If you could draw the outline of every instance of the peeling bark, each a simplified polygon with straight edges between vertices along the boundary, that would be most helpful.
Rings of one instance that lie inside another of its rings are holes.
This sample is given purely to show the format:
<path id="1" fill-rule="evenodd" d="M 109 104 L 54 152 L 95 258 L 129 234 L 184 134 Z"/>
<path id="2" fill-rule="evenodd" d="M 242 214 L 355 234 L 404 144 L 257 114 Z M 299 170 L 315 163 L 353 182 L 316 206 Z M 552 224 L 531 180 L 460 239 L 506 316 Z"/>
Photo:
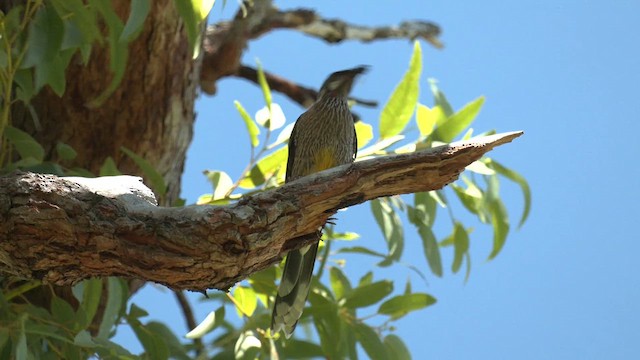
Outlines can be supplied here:
<path id="1" fill-rule="evenodd" d="M 210 288 L 227 289 L 240 280 L 279 261 L 288 252 L 318 239 L 313 235 L 337 210 L 379 197 L 440 189 L 455 180 L 464 168 L 493 148 L 519 137 L 523 132 L 513 132 L 479 138 L 412 153 L 379 157 L 327 170 L 252 196 L 245 197 L 235 204 L 226 206 L 190 206 L 182 208 L 157 207 L 149 190 L 129 180 L 128 185 L 114 189 L 115 180 L 121 181 L 123 177 L 104 179 L 61 178 L 51 175 L 16 173 L 0 178 L 0 260 L 2 272 L 24 278 L 35 278 L 59 285 L 69 285 L 92 276 L 123 276 L 161 283 L 171 288 L 201 291 Z M 100 186 L 99 182 L 109 184 L 110 189 Z"/>

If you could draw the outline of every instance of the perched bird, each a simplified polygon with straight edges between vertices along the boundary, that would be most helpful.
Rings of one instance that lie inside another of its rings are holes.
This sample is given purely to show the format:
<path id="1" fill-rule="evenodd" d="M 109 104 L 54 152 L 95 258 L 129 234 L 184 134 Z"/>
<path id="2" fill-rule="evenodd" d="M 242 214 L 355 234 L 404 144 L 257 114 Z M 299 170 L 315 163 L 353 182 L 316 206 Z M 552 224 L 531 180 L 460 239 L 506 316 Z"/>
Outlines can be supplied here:
<path id="1" fill-rule="evenodd" d="M 289 140 L 289 149 L 285 183 L 314 173 L 354 161 L 357 149 L 357 142 L 353 117 L 348 105 L 348 97 L 355 78 L 366 71 L 367 67 L 362 66 L 351 69 L 335 72 L 326 79 L 319 92 L 316 102 L 297 119 Z M 291 336 L 301 315 L 309 293 L 318 244 L 316 242 L 302 248 L 288 253 L 273 310 L 271 327 L 273 335 L 282 329 L 288 338 Z"/>

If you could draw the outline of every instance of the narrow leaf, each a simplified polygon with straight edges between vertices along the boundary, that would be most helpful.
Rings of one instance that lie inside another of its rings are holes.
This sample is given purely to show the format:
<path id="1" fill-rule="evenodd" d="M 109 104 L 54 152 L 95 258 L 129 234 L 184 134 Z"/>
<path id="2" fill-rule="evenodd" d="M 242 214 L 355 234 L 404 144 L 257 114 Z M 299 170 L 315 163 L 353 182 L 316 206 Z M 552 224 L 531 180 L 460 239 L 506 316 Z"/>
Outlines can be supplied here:
<path id="1" fill-rule="evenodd" d="M 492 159 L 489 159 L 487 164 L 501 175 L 518 184 L 520 187 L 524 197 L 524 209 L 518 227 L 521 227 L 527 219 L 531 208 L 531 191 L 528 183 L 524 177 L 515 171 L 505 167 L 499 163 Z"/>
<path id="2" fill-rule="evenodd" d="M 129 17 L 121 34 L 120 35 L 120 41 L 127 43 L 131 41 L 135 38 L 142 28 L 145 20 L 149 12 L 150 8 L 150 0 L 132 0 L 130 3 L 130 12 Z"/>
<path id="3" fill-rule="evenodd" d="M 416 112 L 416 120 L 421 136 L 428 136 L 432 133 L 434 128 L 437 124 L 442 123 L 446 120 L 446 116 L 443 111 L 441 107 L 437 105 L 432 108 L 430 108 L 422 104 L 418 104 Z"/>
<path id="4" fill-rule="evenodd" d="M 412 311 L 416 311 L 436 303 L 436 299 L 430 295 L 423 293 L 411 293 L 413 294 L 398 295 L 382 303 L 378 310 L 379 315 L 380 314 L 388 315 L 395 319 L 403 316 Z"/>
<path id="5" fill-rule="evenodd" d="M 331 267 L 329 272 L 330 278 L 330 284 L 333 291 L 337 299 L 341 299 L 350 294 L 352 290 L 351 285 L 348 279 L 340 269 L 336 267 Z"/>
<path id="6" fill-rule="evenodd" d="M 461 223 L 456 222 L 454 230 L 453 238 L 454 248 L 454 259 L 452 265 L 452 272 L 457 273 L 461 267 L 464 255 L 467 253 L 469 246 L 469 239 L 467 231 Z"/>
<path id="7" fill-rule="evenodd" d="M 349 308 L 355 308 L 366 307 L 374 304 L 390 294 L 393 290 L 393 283 L 387 280 L 383 280 L 369 284 L 360 286 L 354 289 L 346 298 L 345 306 Z"/>
<path id="8" fill-rule="evenodd" d="M 392 137 L 401 133 L 411 118 L 418 100 L 419 90 L 419 80 L 422 68 L 422 54 L 419 41 L 414 41 L 414 48 L 409 67 L 402 79 L 395 89 L 381 112 L 379 129 L 381 138 L 383 139 Z"/>
<path id="9" fill-rule="evenodd" d="M 358 149 L 362 148 L 370 142 L 374 137 L 372 125 L 363 122 L 363 121 L 359 121 L 354 124 L 356 132 L 357 141 Z"/>
<path id="10" fill-rule="evenodd" d="M 260 131 L 257 125 L 244 108 L 238 101 L 233 101 L 244 122 L 250 137 L 252 147 L 257 147 L 259 143 L 258 134 L 259 136 Z"/>
<path id="11" fill-rule="evenodd" d="M 268 108 L 270 108 L 272 103 L 272 98 L 270 88 L 267 81 L 263 70 L 262 65 L 259 61 L 255 61 L 257 62 L 257 75 L 259 84 L 260 84 L 263 95 L 264 96 L 265 104 Z"/>
<path id="12" fill-rule="evenodd" d="M 493 246 L 491 254 L 489 256 L 489 260 L 497 256 L 506 241 L 509 229 L 509 221 L 507 212 L 502 201 L 496 198 L 490 205 L 491 216 L 491 220 L 494 232 L 493 241 Z"/>
<path id="13" fill-rule="evenodd" d="M 4 131 L 4 136 L 15 146 L 16 150 L 22 159 L 32 158 L 39 162 L 43 162 L 45 150 L 35 139 L 25 132 L 12 126 L 7 126 Z"/>
<path id="14" fill-rule="evenodd" d="M 363 323 L 355 323 L 354 328 L 358 342 L 360 343 L 370 359 L 376 360 L 381 359 L 388 359 L 386 349 L 378 334 L 370 327 Z"/>
<path id="15" fill-rule="evenodd" d="M 64 25 L 62 20 L 52 5 L 48 4 L 39 8 L 29 25 L 29 32 L 27 52 L 22 63 L 22 68 L 28 68 L 51 60 L 56 56 L 61 47 L 64 35 Z"/>
<path id="16" fill-rule="evenodd" d="M 438 126 L 435 131 L 438 139 L 445 142 L 450 142 L 465 129 L 470 125 L 478 114 L 484 102 L 485 98 L 484 97 L 480 97 L 465 105 L 461 110 L 460 110 L 448 118 L 443 124 Z"/>

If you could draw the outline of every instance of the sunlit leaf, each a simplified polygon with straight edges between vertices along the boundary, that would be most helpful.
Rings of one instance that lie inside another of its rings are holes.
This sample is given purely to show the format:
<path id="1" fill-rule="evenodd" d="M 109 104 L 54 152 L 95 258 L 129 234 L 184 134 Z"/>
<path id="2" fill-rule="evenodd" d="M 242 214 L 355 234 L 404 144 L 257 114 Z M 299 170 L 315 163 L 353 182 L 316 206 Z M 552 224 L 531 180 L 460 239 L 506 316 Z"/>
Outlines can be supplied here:
<path id="1" fill-rule="evenodd" d="M 216 323 L 216 312 L 212 311 L 207 315 L 203 321 L 185 335 L 185 338 L 192 339 L 200 338 L 213 330 Z"/>
<path id="2" fill-rule="evenodd" d="M 398 85 L 394 90 L 381 112 L 379 128 L 380 132 L 380 137 L 384 139 L 392 137 L 401 133 L 411 118 L 418 100 L 419 90 L 419 81 L 422 68 L 422 53 L 419 41 L 414 41 L 414 48 L 410 63 L 409 68 Z"/>
<path id="3" fill-rule="evenodd" d="M 451 116 L 442 124 L 435 129 L 435 133 L 439 139 L 445 142 L 450 142 L 466 128 L 471 124 L 478 114 L 484 102 L 485 98 L 484 97 L 480 97 L 465 105 L 461 110 L 460 110 Z"/>
<path id="4" fill-rule="evenodd" d="M 239 317 L 248 316 L 246 317 L 251 317 L 257 307 L 257 297 L 255 292 L 253 288 L 241 286 L 236 286 L 236 287 L 233 293 L 233 296 L 235 300 L 236 308 Z"/>
<path id="5" fill-rule="evenodd" d="M 385 149 L 386 149 L 405 138 L 403 135 L 397 135 L 377 142 L 366 148 L 365 148 L 358 152 L 358 158 L 362 158 L 368 156 L 376 154 L 383 154 Z"/>
<path id="6" fill-rule="evenodd" d="M 374 137 L 372 125 L 363 122 L 363 121 L 359 121 L 354 124 L 356 132 L 357 139 L 358 149 L 362 148 L 370 142 Z"/>
<path id="7" fill-rule="evenodd" d="M 258 84 L 259 82 L 264 97 L 265 103 L 268 109 L 272 104 L 272 98 L 270 88 L 265 76 L 264 71 L 262 67 L 262 65 L 259 61 L 255 61 L 257 62 L 257 72 Z"/>
<path id="8" fill-rule="evenodd" d="M 286 121 L 286 119 L 283 111 L 279 104 L 272 102 L 270 106 L 266 106 L 257 111 L 255 115 L 256 122 L 262 126 L 271 130 L 276 130 L 284 125 Z"/>
<path id="9" fill-rule="evenodd" d="M 495 171 L 487 166 L 484 162 L 480 161 L 475 161 L 468 165 L 465 169 L 478 174 L 485 175 L 494 175 Z"/>
<path id="10" fill-rule="evenodd" d="M 288 149 L 286 145 L 261 159 L 258 162 L 240 182 L 239 187 L 246 189 L 252 189 L 265 183 L 266 179 L 274 175 L 276 171 L 286 168 L 286 164 Z"/>
<path id="11" fill-rule="evenodd" d="M 451 106 L 443 92 L 438 88 L 436 79 L 431 78 L 428 79 L 430 86 L 431 91 L 434 97 L 435 105 L 440 107 L 446 117 L 452 116 L 454 112 Z"/>
<path id="12" fill-rule="evenodd" d="M 421 136 L 426 136 L 430 135 L 433 131 L 435 125 L 442 123 L 446 120 L 446 116 L 443 111 L 441 107 L 437 105 L 432 108 L 430 108 L 422 104 L 418 104 L 416 111 L 416 120 Z"/>
<path id="13" fill-rule="evenodd" d="M 227 194 L 232 187 L 233 186 L 233 182 L 230 176 L 226 172 L 222 171 L 205 171 L 207 178 L 212 185 L 214 190 L 212 201 L 225 198 Z"/>

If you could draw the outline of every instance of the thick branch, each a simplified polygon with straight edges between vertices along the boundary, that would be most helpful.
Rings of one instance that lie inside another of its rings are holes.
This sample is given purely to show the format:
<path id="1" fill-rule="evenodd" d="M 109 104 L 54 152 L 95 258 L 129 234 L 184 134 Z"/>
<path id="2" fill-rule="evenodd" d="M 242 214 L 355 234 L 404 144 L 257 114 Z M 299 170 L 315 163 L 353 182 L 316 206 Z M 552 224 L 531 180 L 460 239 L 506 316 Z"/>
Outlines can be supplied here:
<path id="1" fill-rule="evenodd" d="M 438 189 L 455 180 L 464 168 L 493 148 L 519 137 L 523 132 L 512 132 L 474 139 L 413 153 L 379 157 L 331 169 L 240 200 L 229 206 L 190 206 L 182 208 L 155 207 L 147 190 L 135 184 L 129 185 L 133 190 L 110 189 L 96 190 L 96 182 L 112 186 L 124 177 L 90 179 L 74 178 L 70 180 L 50 175 L 19 173 L 0 178 L 0 260 L 2 272 L 26 278 L 37 278 L 60 285 L 67 285 L 92 276 L 127 276 L 160 283 L 176 289 L 204 290 L 208 288 L 226 289 L 242 279 L 279 261 L 289 250 L 303 246 L 317 239 L 313 234 L 339 209 L 379 197 Z"/>

